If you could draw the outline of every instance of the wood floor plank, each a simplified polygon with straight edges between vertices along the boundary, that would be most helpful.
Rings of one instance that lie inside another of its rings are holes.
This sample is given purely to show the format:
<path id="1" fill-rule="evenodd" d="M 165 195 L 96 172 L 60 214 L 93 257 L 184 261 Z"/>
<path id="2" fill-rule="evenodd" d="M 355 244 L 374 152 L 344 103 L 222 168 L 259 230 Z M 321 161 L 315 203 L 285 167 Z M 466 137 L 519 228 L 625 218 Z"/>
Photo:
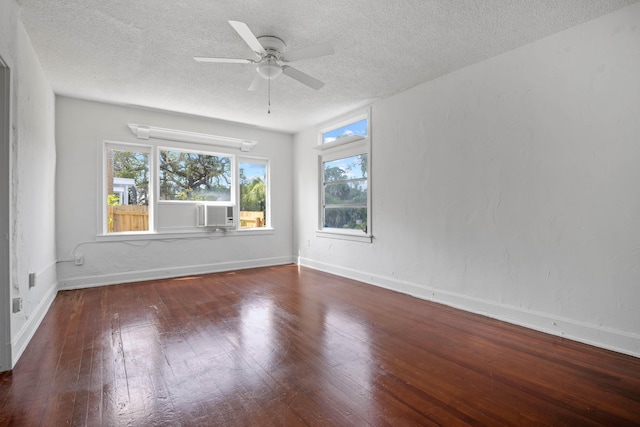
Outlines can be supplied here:
<path id="1" fill-rule="evenodd" d="M 290 265 L 60 292 L 13 372 L 0 374 L 0 425 L 82 425 L 323 426 L 365 425 L 380 426 L 447 426 L 482 425 L 625 426 L 640 425 L 640 359 L 581 344 L 310 269 Z"/>

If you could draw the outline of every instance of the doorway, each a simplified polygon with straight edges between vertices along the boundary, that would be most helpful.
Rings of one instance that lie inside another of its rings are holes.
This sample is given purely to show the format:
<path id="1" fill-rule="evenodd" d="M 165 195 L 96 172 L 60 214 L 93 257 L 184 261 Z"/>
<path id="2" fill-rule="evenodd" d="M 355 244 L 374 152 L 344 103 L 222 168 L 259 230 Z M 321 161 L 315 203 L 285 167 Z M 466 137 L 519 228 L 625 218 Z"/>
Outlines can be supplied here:
<path id="1" fill-rule="evenodd" d="M 0 297 L 0 372 L 10 370 L 12 366 L 11 356 L 10 295 L 10 205 L 10 76 L 10 70 L 0 56 Z"/>

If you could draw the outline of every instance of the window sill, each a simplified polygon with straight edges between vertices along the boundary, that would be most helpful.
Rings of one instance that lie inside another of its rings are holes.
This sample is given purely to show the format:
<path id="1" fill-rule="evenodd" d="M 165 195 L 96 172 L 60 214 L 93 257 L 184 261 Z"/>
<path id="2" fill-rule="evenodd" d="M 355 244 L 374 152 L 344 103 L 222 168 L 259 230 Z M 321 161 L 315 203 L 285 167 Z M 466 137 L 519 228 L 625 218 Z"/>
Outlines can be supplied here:
<path id="1" fill-rule="evenodd" d="M 321 144 L 314 146 L 314 148 L 321 151 L 330 150 L 330 149 L 347 145 L 354 146 L 365 146 L 367 137 L 357 136 L 347 137 L 338 139 L 332 142 Z"/>
<path id="2" fill-rule="evenodd" d="M 265 227 L 263 228 L 253 228 L 243 229 L 233 230 L 234 234 L 239 235 L 255 235 L 270 234 L 274 234 L 275 230 L 276 229 L 272 228 Z"/>
<path id="3" fill-rule="evenodd" d="M 140 241 L 157 240 L 180 239 L 202 239 L 241 236 L 264 235 L 274 234 L 275 228 L 221 230 L 207 229 L 202 230 L 186 231 L 139 232 L 133 233 L 119 233 L 101 234 L 96 236 L 96 241 L 100 242 L 117 241 Z"/>
<path id="4" fill-rule="evenodd" d="M 371 235 L 356 231 L 352 232 L 336 230 L 337 231 L 321 230 L 316 230 L 316 237 L 344 240 L 367 243 L 372 243 L 373 236 Z"/>

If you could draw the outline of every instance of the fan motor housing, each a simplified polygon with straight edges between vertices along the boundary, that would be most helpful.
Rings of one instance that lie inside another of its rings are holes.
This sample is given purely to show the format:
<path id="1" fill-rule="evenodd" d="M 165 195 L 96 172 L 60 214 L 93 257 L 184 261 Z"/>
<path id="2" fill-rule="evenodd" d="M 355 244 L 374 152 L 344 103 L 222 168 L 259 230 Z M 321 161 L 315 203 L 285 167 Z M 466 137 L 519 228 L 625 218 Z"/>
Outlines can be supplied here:
<path id="1" fill-rule="evenodd" d="M 265 48 L 266 54 L 263 59 L 256 68 L 257 72 L 264 78 L 270 80 L 274 79 L 282 73 L 282 67 L 276 62 L 282 59 L 282 54 L 286 45 L 282 39 L 274 36 L 262 36 L 257 38 L 263 47 Z"/>
<path id="2" fill-rule="evenodd" d="M 250 64 L 255 66 L 256 71 L 260 77 L 256 76 L 248 90 L 255 92 L 263 79 L 270 81 L 283 74 L 313 89 L 318 90 L 324 86 L 323 82 L 314 78 L 303 72 L 282 63 L 294 62 L 299 60 L 315 58 L 335 53 L 328 43 L 315 45 L 285 53 L 286 43 L 279 37 L 268 35 L 256 37 L 249 27 L 243 22 L 230 20 L 229 23 L 252 51 L 256 56 L 251 58 L 205 57 L 197 56 L 193 58 L 198 62 Z"/>
<path id="3" fill-rule="evenodd" d="M 280 60 L 286 46 L 285 42 L 281 39 L 277 37 L 273 36 L 262 36 L 257 38 L 260 43 L 264 48 L 268 55 L 273 55 L 276 60 Z"/>

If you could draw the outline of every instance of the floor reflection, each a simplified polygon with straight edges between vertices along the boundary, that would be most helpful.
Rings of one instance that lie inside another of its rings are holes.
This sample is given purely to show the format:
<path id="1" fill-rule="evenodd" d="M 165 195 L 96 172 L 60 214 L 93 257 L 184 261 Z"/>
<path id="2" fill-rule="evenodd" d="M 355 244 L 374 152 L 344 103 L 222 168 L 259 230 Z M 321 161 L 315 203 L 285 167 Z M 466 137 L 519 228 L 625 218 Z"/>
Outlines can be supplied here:
<path id="1" fill-rule="evenodd" d="M 444 308 L 314 271 L 285 266 L 206 276 L 197 279 L 173 280 L 61 292 L 12 374 L 0 374 L 0 425 L 219 425 L 223 426 L 316 425 L 447 425 L 476 423 L 486 425 L 521 425 L 521 413 L 536 425 L 556 425 L 560 418 L 570 424 L 628 425 L 637 406 L 631 398 L 638 379 L 636 361 L 576 344 L 560 344 L 557 339 Z M 576 399 L 597 409 L 586 411 L 570 403 Z M 561 386 L 575 383 L 588 393 L 575 394 L 576 387 Z M 585 352 L 574 366 L 566 362 Z M 560 399 L 545 399 L 551 389 Z M 522 367 L 536 365 L 534 375 Z M 538 355 L 531 353 L 534 344 L 539 344 Z"/>

